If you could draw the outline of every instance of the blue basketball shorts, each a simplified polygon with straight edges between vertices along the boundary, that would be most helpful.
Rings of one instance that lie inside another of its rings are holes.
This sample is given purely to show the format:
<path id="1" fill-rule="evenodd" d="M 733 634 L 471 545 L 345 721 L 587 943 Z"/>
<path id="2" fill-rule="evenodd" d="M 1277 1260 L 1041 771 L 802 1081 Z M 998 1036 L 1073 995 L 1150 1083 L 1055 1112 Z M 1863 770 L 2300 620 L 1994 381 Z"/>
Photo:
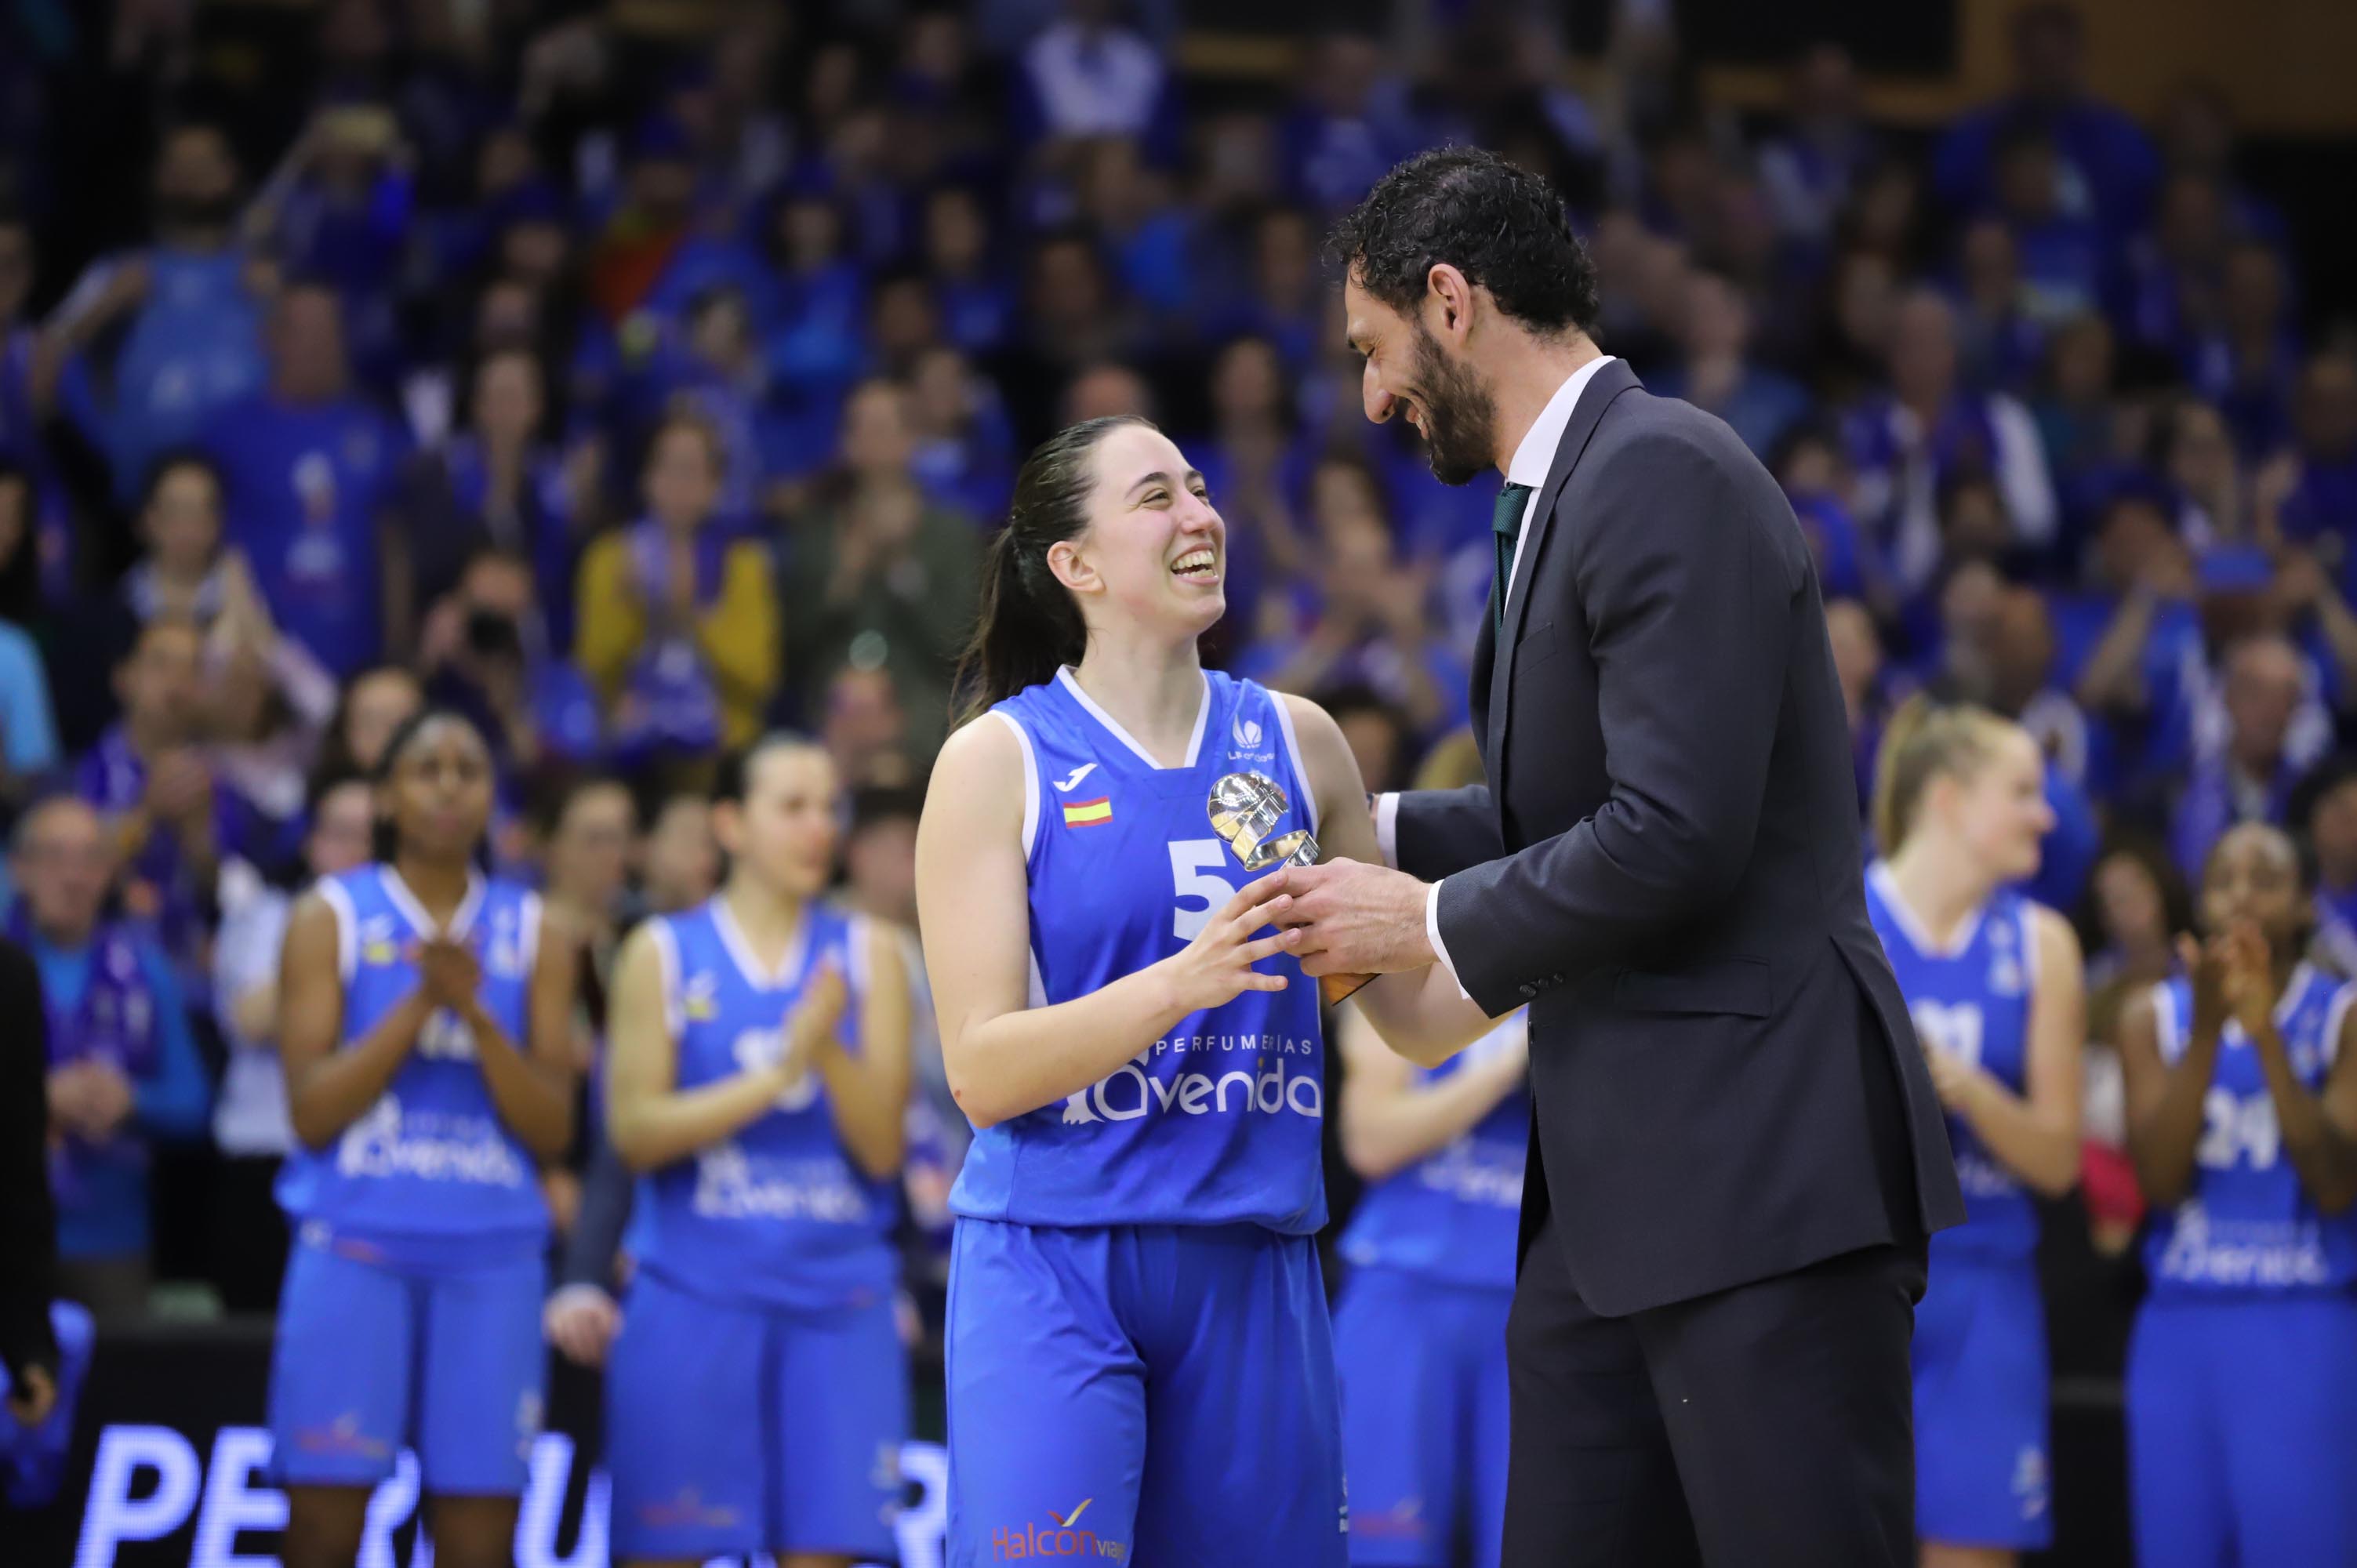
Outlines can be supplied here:
<path id="1" fill-rule="evenodd" d="M 610 1539 L 616 1559 L 701 1559 L 763 1552 L 845 1553 L 862 1561 L 895 1559 L 895 1523 L 904 1496 L 898 1458 L 908 1431 L 909 1397 L 905 1357 L 890 1297 L 856 1307 L 810 1311 L 705 1297 L 643 1269 L 630 1288 L 606 1376 L 607 1464 L 611 1483 Z"/>
<path id="2" fill-rule="evenodd" d="M 391 1475 L 403 1446 L 416 1450 L 424 1490 L 431 1496 L 520 1495 L 526 1485 L 532 1447 L 541 1429 L 545 1355 L 540 1315 L 546 1286 L 542 1238 L 457 1239 L 447 1255 L 430 1259 L 415 1241 L 391 1250 L 309 1223 L 292 1250 L 281 1304 L 270 1391 L 274 1474 L 283 1486 L 372 1486 Z"/>
<path id="3" fill-rule="evenodd" d="M 2152 1298 L 2141 1308 L 2131 1341 L 2126 1383 L 2131 1498 L 2137 1562 L 2145 1568 L 2227 1568 L 2231 1565 L 2357 1563 L 2357 1300 L 2345 1295 L 2222 1296 L 2214 1299 Z"/>
<path id="4" fill-rule="evenodd" d="M 1948 1545 L 2039 1550 L 2050 1543 L 2052 1527 L 2049 1455 L 2049 1375 L 2044 1318 L 2034 1269 L 2028 1260 L 1964 1257 L 1934 1247 L 1925 1295 L 1917 1308 L 1912 1350 L 1913 1402 L 1917 1455 L 1917 1531 L 1921 1540 Z"/>
<path id="5" fill-rule="evenodd" d="M 1454 1284 L 1376 1266 L 1351 1273 L 1336 1307 L 1334 1334 L 1345 1425 L 1344 1449 L 1351 1496 L 1350 1562 L 1357 1568 L 1444 1568 L 1461 1561 L 1476 1568 L 1497 1568 L 1501 1559 L 1510 1431 L 1505 1332 L 1512 1289 Z"/>
<path id="6" fill-rule="evenodd" d="M 1051 1228 L 960 1218 L 955 1226 L 947 1314 L 950 1568 L 1057 1558 L 1244 1568 L 1346 1568 L 1349 1536 L 1331 1337 L 1314 1241 L 1254 1226 Z"/>

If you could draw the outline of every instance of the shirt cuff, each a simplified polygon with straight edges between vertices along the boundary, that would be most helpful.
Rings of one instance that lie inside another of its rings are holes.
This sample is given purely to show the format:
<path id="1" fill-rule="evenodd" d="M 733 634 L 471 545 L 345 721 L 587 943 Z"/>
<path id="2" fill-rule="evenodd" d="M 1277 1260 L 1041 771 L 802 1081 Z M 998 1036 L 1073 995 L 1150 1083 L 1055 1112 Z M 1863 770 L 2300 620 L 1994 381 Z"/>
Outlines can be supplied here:
<path id="1" fill-rule="evenodd" d="M 1380 854 L 1384 865 L 1391 869 L 1399 869 L 1396 840 L 1399 797 L 1396 792 L 1384 792 L 1374 796 L 1373 826 Z"/>
<path id="2" fill-rule="evenodd" d="M 1469 1000 L 1469 993 L 1458 979 L 1456 969 L 1447 951 L 1440 934 L 1438 908 L 1441 882 L 1437 881 L 1429 886 L 1426 917 L 1426 936 L 1438 965 L 1458 986 L 1460 995 Z"/>

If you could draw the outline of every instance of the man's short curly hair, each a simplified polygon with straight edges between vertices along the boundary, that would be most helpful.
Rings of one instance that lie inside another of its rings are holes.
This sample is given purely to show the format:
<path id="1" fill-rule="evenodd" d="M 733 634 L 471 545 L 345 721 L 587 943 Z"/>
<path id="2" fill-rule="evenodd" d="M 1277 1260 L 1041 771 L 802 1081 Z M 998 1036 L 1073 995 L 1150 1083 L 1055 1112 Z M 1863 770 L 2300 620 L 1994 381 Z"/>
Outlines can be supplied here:
<path id="1" fill-rule="evenodd" d="M 1474 285 L 1488 288 L 1502 312 L 1535 332 L 1590 329 L 1598 311 L 1596 271 L 1555 191 L 1543 179 L 1480 147 L 1452 145 L 1426 151 L 1394 167 L 1336 225 L 1328 245 L 1329 256 L 1371 295 L 1394 309 L 1412 317 L 1426 294 L 1429 268 L 1444 262 L 1454 265 Z"/>

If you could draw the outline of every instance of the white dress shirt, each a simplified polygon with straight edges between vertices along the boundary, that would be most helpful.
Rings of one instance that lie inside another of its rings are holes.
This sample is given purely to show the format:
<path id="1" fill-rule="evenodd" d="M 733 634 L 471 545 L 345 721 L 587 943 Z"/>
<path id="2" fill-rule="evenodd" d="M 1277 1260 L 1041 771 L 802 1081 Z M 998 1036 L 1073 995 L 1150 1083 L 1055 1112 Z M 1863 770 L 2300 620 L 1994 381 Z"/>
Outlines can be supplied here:
<path id="1" fill-rule="evenodd" d="M 1600 355 L 1574 371 L 1559 387 L 1525 434 L 1508 464 L 1504 482 L 1530 486 L 1506 582 L 1500 589 L 1500 604 L 1505 603 L 1520 564 L 1523 541 L 1527 538 L 1531 519 L 1577 403 L 1592 377 L 1615 356 Z M 1388 792 L 1376 798 L 1375 826 L 1379 847 L 1386 865 L 1397 869 L 1396 822 L 1398 794 Z M 1428 940 L 1440 966 L 1455 980 L 1458 972 L 1442 942 L 1438 922 L 1439 880 L 1429 888 L 1426 922 Z M 1459 993 L 1469 996 L 1459 981 Z"/>

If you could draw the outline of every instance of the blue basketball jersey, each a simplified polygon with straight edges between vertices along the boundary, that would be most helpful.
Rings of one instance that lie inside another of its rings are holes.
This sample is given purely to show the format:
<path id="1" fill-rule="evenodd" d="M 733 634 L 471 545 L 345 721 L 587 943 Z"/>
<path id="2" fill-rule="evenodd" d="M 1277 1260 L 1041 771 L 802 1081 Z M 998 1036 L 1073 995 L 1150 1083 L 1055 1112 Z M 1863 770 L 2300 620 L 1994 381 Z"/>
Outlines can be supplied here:
<path id="1" fill-rule="evenodd" d="M 2197 1148 L 2195 1189 L 2171 1211 L 2156 1215 L 2147 1243 L 2147 1266 L 2154 1295 L 2276 1294 L 2298 1292 L 2345 1291 L 2357 1284 L 2357 1211 L 2322 1218 L 2282 1148 L 2279 1127 L 2257 1050 L 2236 1022 L 2225 1024 L 2213 1081 L 2204 1099 L 2204 1133 Z M 2357 989 L 2302 963 L 2277 1003 L 2275 1016 L 2294 1071 L 2311 1093 L 2320 1090 L 2337 1054 L 2341 1024 Z M 2180 976 L 2154 989 L 2158 1043 L 2164 1059 L 2174 1064 L 2187 1049 L 2192 1010 L 2190 983 Z"/>
<path id="2" fill-rule="evenodd" d="M 277 1178 L 277 1197 L 290 1215 L 353 1236 L 429 1237 L 538 1235 L 548 1224 L 533 1156 L 497 1114 L 479 1063 L 472 1031 L 448 1010 L 436 1010 L 381 1098 L 325 1150 L 296 1146 Z M 372 864 L 319 883 L 318 892 L 337 918 L 343 989 L 342 1036 L 346 1047 L 364 1036 L 421 983 L 415 951 L 436 925 L 390 865 Z M 477 878 L 448 929 L 469 944 L 481 968 L 483 1006 L 519 1049 L 527 1043 L 527 998 L 540 930 L 539 895 L 511 883 Z"/>
<path id="3" fill-rule="evenodd" d="M 1053 1104 L 977 1133 L 952 1196 L 958 1215 L 1049 1226 L 1257 1223 L 1286 1234 L 1312 1234 L 1326 1222 L 1320 1157 L 1324 1065 L 1318 986 L 1282 955 L 1261 967 L 1290 977 L 1284 992 L 1245 992 L 1222 1006 L 1189 1015 L 1099 1081 Z M 1281 785 L 1290 804 L 1271 834 L 1316 827 L 1315 807 L 1283 702 L 1260 686 L 1211 671 L 1185 762 L 1163 768 L 1083 693 L 1069 670 L 995 706 L 992 720 L 1014 727 L 1026 757 L 1023 834 L 1027 855 L 1032 1006 L 1047 1006 L 1082 996 L 1178 952 L 1251 875 L 1211 826 L 1206 804 L 1214 782 L 1228 772 L 1257 771 Z"/>
<path id="4" fill-rule="evenodd" d="M 1521 1201 L 1531 1121 L 1527 1090 L 1510 1092 L 1472 1128 L 1438 1151 L 1372 1186 L 1365 1192 L 1340 1241 L 1340 1254 L 1354 1266 L 1392 1268 L 1457 1284 L 1511 1289 L 1514 1283 Z M 1517 1011 L 1465 1050 L 1435 1069 L 1416 1070 L 1418 1084 L 1435 1083 L 1516 1043 L 1527 1032 L 1527 1015 Z"/>
<path id="5" fill-rule="evenodd" d="M 736 1302 L 812 1308 L 865 1305 L 890 1294 L 897 1272 L 888 1235 L 897 1215 L 897 1182 L 870 1178 L 852 1161 L 839 1136 L 821 1079 L 810 1070 L 782 1091 L 772 1108 L 729 1138 L 642 1176 L 637 1212 L 645 1217 L 640 1265 L 689 1294 Z M 721 897 L 695 909 L 653 921 L 670 1029 L 676 1043 L 676 1085 L 682 1091 L 721 1081 L 776 1058 L 784 1047 L 782 1026 L 823 962 L 838 964 L 851 996 L 837 1032 L 847 1049 L 857 1050 L 866 978 L 866 921 L 829 906 L 809 905 L 796 938 L 773 972 L 761 966 Z"/>
<path id="6" fill-rule="evenodd" d="M 2012 890 L 1999 890 L 1944 947 L 1932 942 L 1902 902 L 1887 863 L 1876 861 L 1867 875 L 1868 913 L 1883 944 L 1918 1033 L 1926 1042 L 1982 1069 L 2016 1094 L 2024 1093 L 2031 993 L 2036 981 L 2032 904 Z M 1945 1122 L 1969 1222 L 1934 1236 L 1932 1252 L 2026 1259 L 2034 1252 L 2038 1235 L 2037 1213 L 2024 1186 L 2003 1166 L 1965 1121 L 1952 1113 Z"/>

